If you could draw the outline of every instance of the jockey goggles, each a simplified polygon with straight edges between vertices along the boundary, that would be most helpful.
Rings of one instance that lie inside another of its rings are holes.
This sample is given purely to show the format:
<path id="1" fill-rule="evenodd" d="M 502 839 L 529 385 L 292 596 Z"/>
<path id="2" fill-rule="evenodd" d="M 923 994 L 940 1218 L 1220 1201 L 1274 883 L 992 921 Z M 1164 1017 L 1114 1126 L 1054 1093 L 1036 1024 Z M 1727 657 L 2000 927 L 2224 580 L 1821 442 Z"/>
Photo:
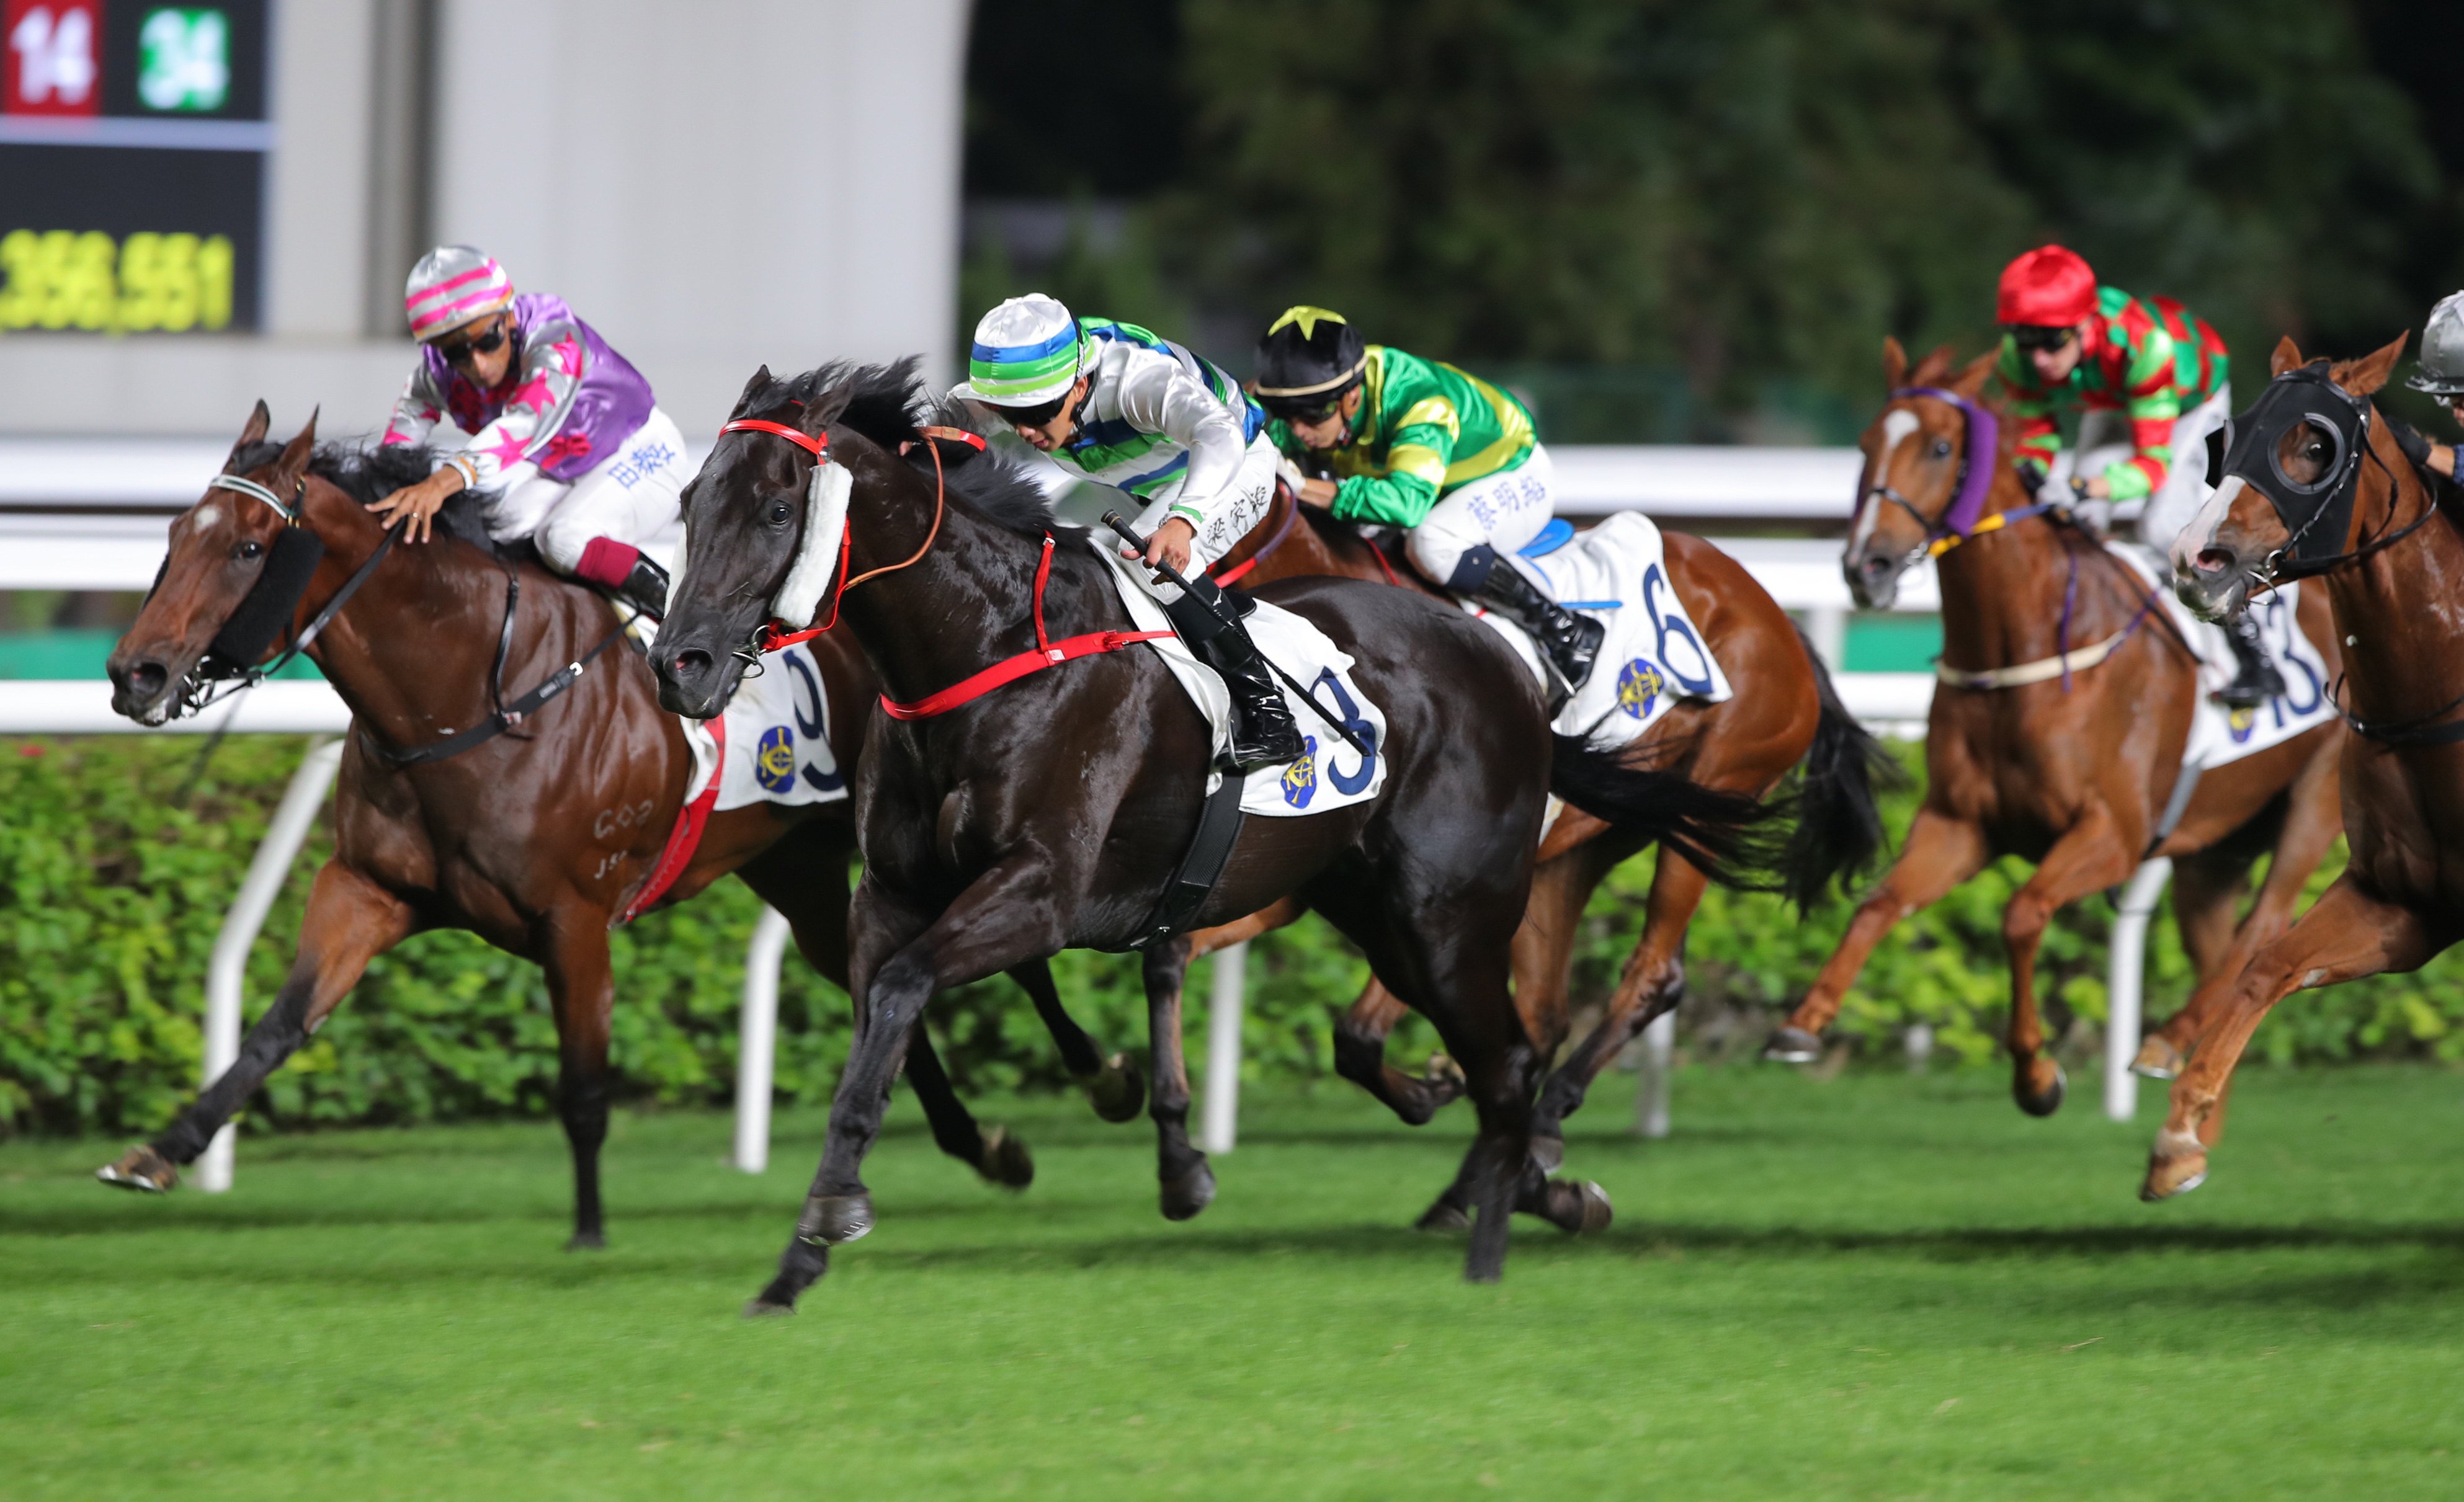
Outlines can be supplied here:
<path id="1" fill-rule="evenodd" d="M 2051 352 L 2064 347 L 2076 335 L 2076 329 L 2069 326 L 2014 325 L 2006 330 L 2014 345 L 2023 352 Z"/>

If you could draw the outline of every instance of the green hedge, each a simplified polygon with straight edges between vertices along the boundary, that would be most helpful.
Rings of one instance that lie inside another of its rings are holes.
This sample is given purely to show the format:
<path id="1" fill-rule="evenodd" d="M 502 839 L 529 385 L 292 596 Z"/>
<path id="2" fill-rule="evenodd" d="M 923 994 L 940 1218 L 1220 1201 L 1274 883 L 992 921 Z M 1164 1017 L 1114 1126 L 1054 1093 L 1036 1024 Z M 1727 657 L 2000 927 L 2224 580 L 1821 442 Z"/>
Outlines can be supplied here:
<path id="1" fill-rule="evenodd" d="M 196 1084 L 203 973 L 218 925 L 302 747 L 297 739 L 242 738 L 222 746 L 185 810 L 166 806 L 195 755 L 195 742 L 97 739 L 0 741 L 0 1129 L 144 1131 L 163 1124 Z M 248 1115 L 251 1127 L 420 1120 L 549 1110 L 556 1069 L 553 1031 L 538 971 L 463 934 L 433 934 L 385 956 L 314 1042 L 270 1083 Z M 614 935 L 619 991 L 613 1048 L 628 1099 L 674 1104 L 721 1104 L 731 1096 L 740 961 L 759 904 L 732 881 L 690 903 Z M 1841 1032 L 1864 1047 L 1887 1046 L 1911 1020 L 1931 1022 L 1942 1047 L 1970 1061 L 1991 1058 L 2007 994 L 1999 913 L 2025 868 L 2006 861 L 1912 923 L 1881 948 L 1842 1013 Z M 1847 908 L 1837 903 L 1801 921 L 1769 896 L 1713 892 L 1693 928 L 1687 1023 L 1698 1045 L 1742 1051 L 1800 992 L 1838 937 Z M 2405 1053 L 2464 1057 L 2464 962 L 2447 961 L 2410 977 L 2387 977 L 2292 999 L 2262 1031 L 2255 1051 L 2275 1060 Z M 1328 1070 L 1331 1013 L 1353 997 L 1366 970 L 1349 946 L 1312 919 L 1252 948 L 1246 1069 L 1261 1075 L 1315 1076 Z M 934 1021 L 960 1084 L 974 1090 L 1058 1085 L 1058 1066 L 1040 1024 L 1006 981 L 991 981 L 936 1003 Z M 847 1044 L 846 999 L 792 959 L 785 969 L 777 1081 L 785 1098 L 825 1099 Z M 2045 945 L 2042 974 L 2057 1026 L 2102 1021 L 2105 903 L 2091 901 L 2070 913 Z M 1133 958 L 1071 952 L 1055 961 L 1062 990 L 1082 1023 L 1113 1048 L 1142 1044 L 1146 1023 Z M 1619 870 L 1592 904 L 1575 960 L 1578 1005 L 1605 996 L 1639 925 L 1649 860 Z M 302 858 L 251 958 L 246 988 L 252 1015 L 275 991 L 288 964 L 314 859 Z M 2167 917 L 2157 925 L 2149 1007 L 2161 1016 L 2187 993 L 2189 975 Z M 1193 980 L 1190 1035 L 1203 1037 L 1204 977 Z M 1895 834 L 1913 815 L 1913 794 L 1889 802 Z M 1431 1036 L 1416 1020 L 1397 1046 L 1425 1049 Z"/>

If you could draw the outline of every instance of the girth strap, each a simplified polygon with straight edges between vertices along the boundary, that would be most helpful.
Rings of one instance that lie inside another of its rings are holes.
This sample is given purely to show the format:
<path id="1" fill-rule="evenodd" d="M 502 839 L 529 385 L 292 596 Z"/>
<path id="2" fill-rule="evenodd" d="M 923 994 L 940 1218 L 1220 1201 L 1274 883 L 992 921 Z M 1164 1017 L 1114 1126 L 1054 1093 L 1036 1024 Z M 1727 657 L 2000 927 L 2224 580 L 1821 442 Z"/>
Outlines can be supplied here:
<path id="1" fill-rule="evenodd" d="M 1226 773 L 1216 792 L 1205 799 L 1191 846 L 1150 914 L 1141 935 L 1129 947 L 1141 950 L 1185 930 L 1196 918 L 1221 878 L 1246 818 L 1242 804 L 1246 780 L 1242 774 Z"/>

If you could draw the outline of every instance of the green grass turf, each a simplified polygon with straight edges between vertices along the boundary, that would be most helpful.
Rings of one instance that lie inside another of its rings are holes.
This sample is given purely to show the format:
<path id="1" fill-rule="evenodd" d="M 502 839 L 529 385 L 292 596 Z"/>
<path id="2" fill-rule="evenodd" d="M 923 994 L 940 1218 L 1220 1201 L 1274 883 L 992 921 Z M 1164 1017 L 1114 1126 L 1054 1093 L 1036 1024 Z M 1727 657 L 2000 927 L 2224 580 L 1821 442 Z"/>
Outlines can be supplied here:
<path id="1" fill-rule="evenodd" d="M 2464 1493 L 2463 1075 L 2420 1068 L 2248 1072 L 2213 1183 L 2182 1202 L 2145 1208 L 2133 1197 L 2157 1091 L 2131 1127 L 2103 1122 L 2086 1087 L 2055 1121 L 2022 1120 L 1989 1073 L 1809 1078 L 1771 1067 L 1681 1072 L 1676 1136 L 1658 1143 L 1622 1137 L 1630 1085 L 1614 1076 L 1574 1127 L 1569 1166 L 1609 1186 L 1621 1218 L 1604 1238 L 1576 1242 L 1525 1220 L 1502 1288 L 1459 1283 L 1460 1245 L 1402 1229 L 1447 1176 L 1468 1130 L 1463 1107 L 1412 1133 L 1348 1088 L 1253 1093 L 1243 1145 L 1221 1163 L 1218 1204 L 1184 1227 L 1156 1217 L 1147 1126 L 1104 1127 L 1075 1099 L 992 1102 L 1036 1147 L 1039 1182 L 1012 1198 L 935 1155 L 903 1094 L 869 1175 L 882 1220 L 788 1320 L 739 1320 L 789 1228 L 820 1137 L 818 1116 L 785 1118 L 773 1170 L 752 1179 L 725 1168 L 727 1121 L 694 1114 L 620 1119 L 608 1153 L 611 1251 L 566 1254 L 562 1140 L 545 1122 L 246 1141 L 236 1193 L 140 1200 L 82 1181 L 116 1142 L 0 1146 L 0 1496 L 45 1497 L 1223 1496 L 2415 1497 Z"/>

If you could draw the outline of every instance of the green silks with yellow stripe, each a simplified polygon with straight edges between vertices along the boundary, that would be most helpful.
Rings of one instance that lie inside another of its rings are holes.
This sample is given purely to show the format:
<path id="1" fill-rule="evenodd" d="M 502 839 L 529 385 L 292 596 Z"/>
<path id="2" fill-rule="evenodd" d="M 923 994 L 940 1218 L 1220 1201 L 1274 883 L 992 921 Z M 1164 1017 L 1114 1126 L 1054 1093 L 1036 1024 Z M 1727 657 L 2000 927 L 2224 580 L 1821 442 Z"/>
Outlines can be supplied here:
<path id="1" fill-rule="evenodd" d="M 1353 421 L 1351 439 L 1329 457 L 1339 482 L 1331 514 L 1342 519 L 1409 528 L 1419 524 L 1444 494 L 1465 484 L 1522 465 L 1536 445 L 1536 429 L 1529 412 L 1512 395 L 1453 366 L 1374 344 L 1368 348 L 1361 408 Z M 1280 449 L 1297 460 L 1307 455 L 1284 423 L 1275 422 L 1267 429 Z"/>

